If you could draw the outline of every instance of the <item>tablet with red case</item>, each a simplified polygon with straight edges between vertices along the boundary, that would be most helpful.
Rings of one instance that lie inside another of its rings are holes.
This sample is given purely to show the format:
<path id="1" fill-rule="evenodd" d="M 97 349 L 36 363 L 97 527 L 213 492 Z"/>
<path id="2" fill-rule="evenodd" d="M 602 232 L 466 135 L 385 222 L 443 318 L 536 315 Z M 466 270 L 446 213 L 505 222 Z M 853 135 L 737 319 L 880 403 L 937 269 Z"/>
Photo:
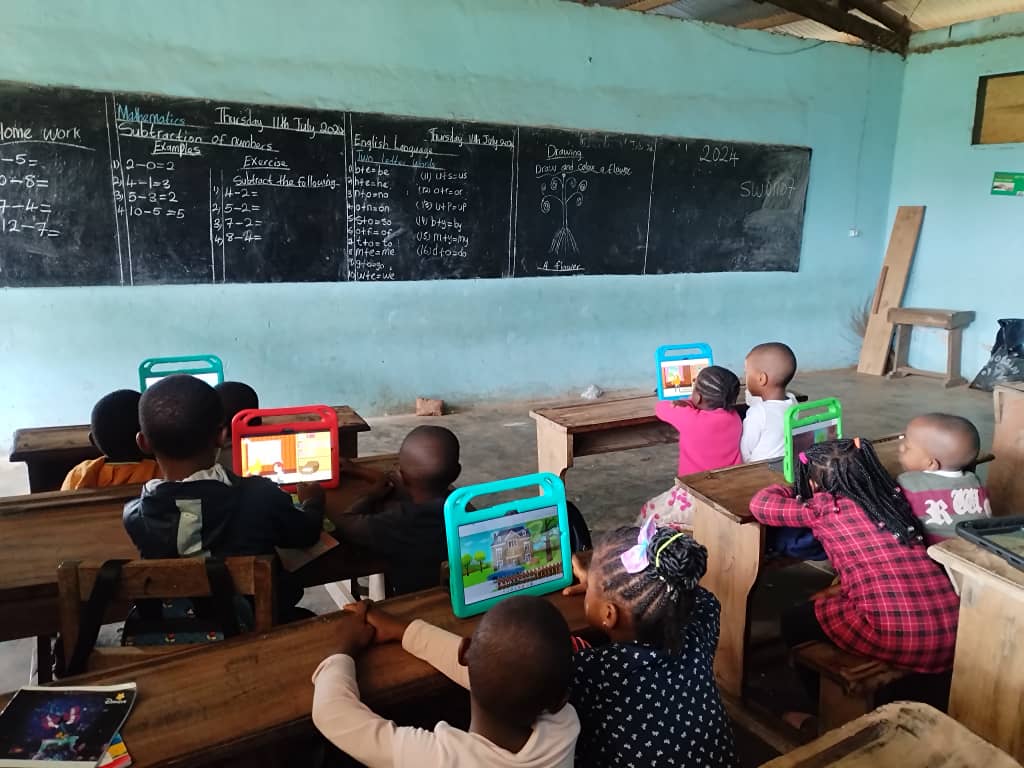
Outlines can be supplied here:
<path id="1" fill-rule="evenodd" d="M 263 476 L 275 482 L 287 491 L 292 492 L 298 483 L 315 482 L 326 488 L 337 487 L 339 480 L 339 461 L 340 457 L 337 415 L 333 408 L 321 404 L 287 408 L 242 410 L 234 417 L 231 423 L 234 470 L 240 476 Z"/>

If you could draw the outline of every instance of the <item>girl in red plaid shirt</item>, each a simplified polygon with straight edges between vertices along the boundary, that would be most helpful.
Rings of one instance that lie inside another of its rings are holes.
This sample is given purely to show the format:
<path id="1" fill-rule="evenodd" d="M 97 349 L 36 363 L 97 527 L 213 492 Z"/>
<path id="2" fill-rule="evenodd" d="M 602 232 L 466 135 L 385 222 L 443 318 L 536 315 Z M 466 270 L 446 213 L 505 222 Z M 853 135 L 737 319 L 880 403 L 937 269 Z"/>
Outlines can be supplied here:
<path id="1" fill-rule="evenodd" d="M 809 527 L 824 547 L 841 582 L 810 601 L 782 615 L 783 636 L 790 646 L 813 640 L 828 640 L 845 650 L 884 661 L 901 668 L 924 673 L 942 673 L 952 668 L 960 601 L 943 569 L 927 556 L 923 529 L 896 483 L 881 464 L 869 442 L 858 438 L 817 444 L 798 455 L 794 488 L 777 485 L 761 490 L 751 501 L 751 512 L 758 521 L 773 526 Z"/>

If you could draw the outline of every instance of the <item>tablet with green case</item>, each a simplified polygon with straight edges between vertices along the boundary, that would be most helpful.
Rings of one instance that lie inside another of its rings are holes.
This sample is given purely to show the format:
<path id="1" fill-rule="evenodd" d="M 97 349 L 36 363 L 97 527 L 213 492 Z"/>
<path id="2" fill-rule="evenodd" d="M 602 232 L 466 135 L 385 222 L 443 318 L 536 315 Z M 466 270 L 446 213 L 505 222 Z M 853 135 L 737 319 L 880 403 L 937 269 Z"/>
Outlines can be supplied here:
<path id="1" fill-rule="evenodd" d="M 786 411 L 784 425 L 785 452 L 783 468 L 786 480 L 791 483 L 795 481 L 795 466 L 794 461 L 798 460 L 799 454 L 814 444 L 842 438 L 842 405 L 837 398 L 826 398 L 815 401 L 795 404 Z"/>
<path id="2" fill-rule="evenodd" d="M 172 375 L 181 374 L 190 375 L 205 381 L 212 386 L 216 386 L 224 381 L 223 364 L 220 358 L 215 355 L 201 354 L 193 355 L 148 358 L 142 361 L 138 369 L 140 385 L 140 391 L 144 392 L 147 388 L 162 378 Z"/>
<path id="3" fill-rule="evenodd" d="M 513 595 L 544 595 L 569 586 L 572 581 L 570 538 L 564 486 L 559 478 L 549 473 L 540 473 L 459 488 L 447 498 L 444 510 L 449 562 L 451 598 L 455 615 L 463 618 L 484 612 L 503 599 Z M 522 491 L 522 498 L 479 509 L 470 506 L 474 499 L 495 494 Z"/>

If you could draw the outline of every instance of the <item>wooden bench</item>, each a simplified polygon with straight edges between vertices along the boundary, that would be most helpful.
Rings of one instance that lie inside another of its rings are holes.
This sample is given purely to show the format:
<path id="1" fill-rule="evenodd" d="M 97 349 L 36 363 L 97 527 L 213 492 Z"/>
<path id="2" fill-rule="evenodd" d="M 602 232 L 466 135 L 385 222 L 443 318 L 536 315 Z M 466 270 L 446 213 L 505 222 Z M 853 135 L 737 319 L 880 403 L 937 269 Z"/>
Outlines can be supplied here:
<path id="1" fill-rule="evenodd" d="M 895 354 L 894 370 L 889 374 L 890 378 L 918 375 L 942 379 L 947 388 L 961 385 L 967 382 L 961 375 L 962 329 L 975 320 L 975 312 L 950 310 L 902 308 L 889 309 L 888 320 L 896 327 Z M 947 331 L 947 363 L 945 372 L 934 372 L 910 367 L 908 362 L 911 333 L 914 326 L 942 329 Z"/>
<path id="2" fill-rule="evenodd" d="M 761 768 L 888 768 L 1020 768 L 1020 763 L 973 733 L 954 719 L 925 704 L 909 702 L 897 702 L 882 707 L 818 738 L 814 741 L 765 764 Z"/>
<path id="3" fill-rule="evenodd" d="M 102 454 L 89 441 L 90 425 L 74 425 L 19 429 L 14 433 L 11 452 L 9 458 L 10 462 L 25 462 L 28 473 L 30 493 L 59 490 L 68 472 L 79 463 L 97 458 Z M 339 424 L 339 449 L 342 457 L 353 458 L 358 456 L 357 436 L 361 432 L 370 431 L 370 426 L 349 406 L 335 406 Z M 267 422 L 272 422 L 274 417 L 268 417 Z"/>
<path id="4" fill-rule="evenodd" d="M 832 730 L 868 713 L 875 708 L 875 697 L 879 690 L 890 683 L 908 676 L 910 672 L 897 669 L 882 661 L 872 659 L 845 651 L 828 642 L 809 642 L 796 647 L 793 651 L 794 662 L 817 673 L 820 677 L 819 714 L 820 733 Z"/>

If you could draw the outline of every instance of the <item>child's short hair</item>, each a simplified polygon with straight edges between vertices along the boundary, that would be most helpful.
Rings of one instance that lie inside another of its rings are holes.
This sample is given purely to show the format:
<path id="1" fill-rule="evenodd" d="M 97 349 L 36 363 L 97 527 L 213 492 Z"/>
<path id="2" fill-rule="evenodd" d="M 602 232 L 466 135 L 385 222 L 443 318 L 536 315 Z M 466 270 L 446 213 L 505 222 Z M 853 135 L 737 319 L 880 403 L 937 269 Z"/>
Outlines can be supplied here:
<path id="1" fill-rule="evenodd" d="M 628 573 L 622 559 L 622 554 L 637 544 L 640 528 L 627 526 L 607 533 L 598 541 L 591 568 L 591 578 L 599 578 L 603 591 L 631 610 L 638 641 L 655 644 L 672 653 L 680 651 L 685 626 L 693 609 L 694 591 L 707 570 L 707 549 L 690 536 L 668 527 L 658 528 L 647 547 L 648 565 L 643 571 Z"/>
<path id="2" fill-rule="evenodd" d="M 142 394 L 139 405 L 139 417 L 141 429 L 155 454 L 175 459 L 187 459 L 196 456 L 214 443 L 224 423 L 221 400 L 214 388 L 198 378 L 180 374 L 166 377 L 155 383 Z"/>
<path id="3" fill-rule="evenodd" d="M 737 376 L 729 370 L 721 366 L 713 365 L 703 369 L 699 372 L 694 385 L 694 391 L 700 393 L 709 409 L 731 409 L 735 407 L 740 392 L 740 382 Z"/>
<path id="4" fill-rule="evenodd" d="M 797 368 L 797 362 L 795 354 L 789 346 L 780 342 L 770 342 L 756 345 L 747 356 L 757 356 L 762 362 L 763 369 L 769 376 L 771 383 L 785 387 L 791 382 L 795 375 Z"/>
<path id="5" fill-rule="evenodd" d="M 567 623 L 559 611 L 549 601 L 533 596 L 515 596 L 501 602 L 488 611 L 477 626 L 466 654 L 472 695 L 483 709 L 502 720 L 520 725 L 532 725 L 544 711 L 555 711 L 567 700 L 572 666 L 572 644 Z"/>
<path id="6" fill-rule="evenodd" d="M 927 447 L 933 458 L 940 459 L 943 469 L 952 469 L 957 470 L 974 465 L 980 452 L 981 444 L 980 435 L 976 427 L 970 420 L 957 415 L 942 413 L 929 413 L 913 419 L 911 423 L 918 422 L 931 427 L 938 432 L 937 439 L 930 440 Z"/>
<path id="7" fill-rule="evenodd" d="M 414 481 L 427 488 L 445 489 L 456 480 L 460 472 L 460 445 L 457 437 L 452 431 L 444 427 L 423 425 L 415 428 L 404 439 L 399 452 L 399 464 L 403 477 L 408 481 Z"/>
<path id="8" fill-rule="evenodd" d="M 128 462 L 141 460 L 142 454 L 137 443 L 137 436 L 140 430 L 139 421 L 139 409 L 140 393 L 133 390 L 119 390 L 108 394 L 99 400 L 92 409 L 91 418 L 91 438 L 94 445 L 105 457 L 114 462 Z"/>
<path id="9" fill-rule="evenodd" d="M 250 386 L 242 382 L 226 381 L 218 384 L 215 388 L 220 398 L 224 413 L 224 421 L 229 427 L 235 415 L 241 411 L 259 408 L 259 400 L 256 391 Z M 257 425 L 258 421 L 254 420 L 252 424 Z"/>

